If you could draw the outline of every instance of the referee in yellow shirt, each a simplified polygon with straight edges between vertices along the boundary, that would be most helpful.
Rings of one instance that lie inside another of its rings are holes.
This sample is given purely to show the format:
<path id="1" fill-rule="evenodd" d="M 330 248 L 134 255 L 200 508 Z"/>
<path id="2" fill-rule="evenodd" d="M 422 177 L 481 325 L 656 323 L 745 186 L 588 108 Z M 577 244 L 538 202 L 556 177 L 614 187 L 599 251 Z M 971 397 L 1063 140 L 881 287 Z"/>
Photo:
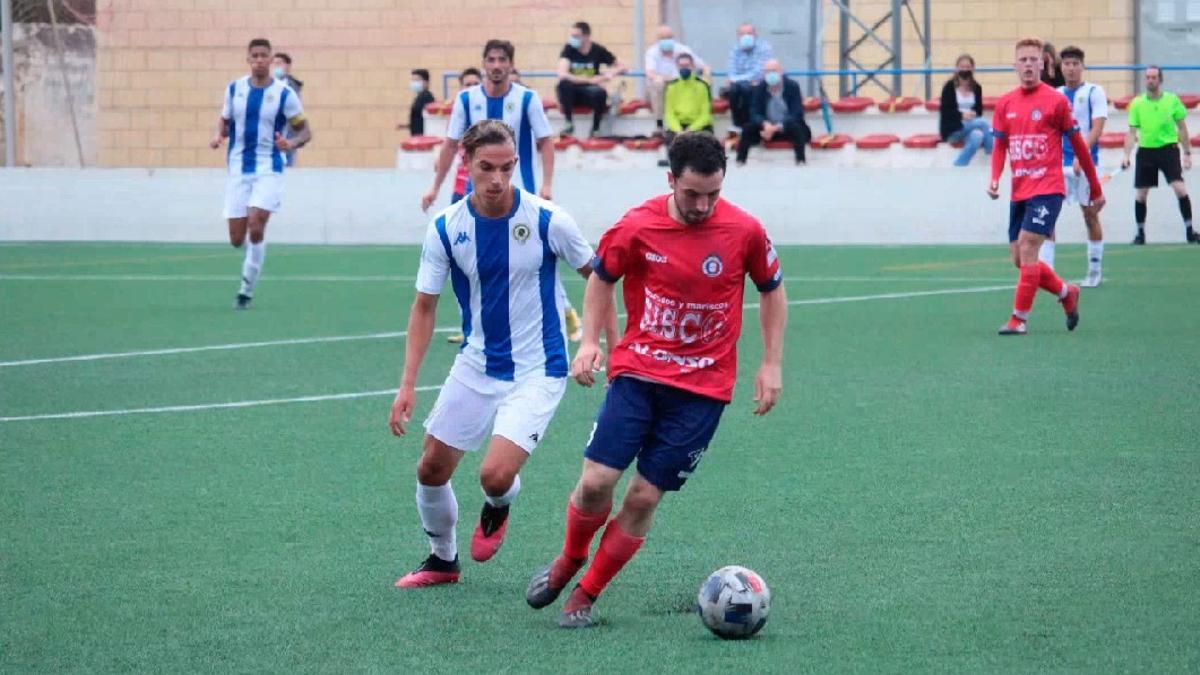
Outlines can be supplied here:
<path id="1" fill-rule="evenodd" d="M 1191 169 L 1191 147 L 1185 119 L 1188 112 L 1176 94 L 1162 90 L 1163 74 L 1161 68 L 1149 65 L 1144 72 L 1146 93 L 1136 97 L 1129 105 L 1129 128 L 1124 147 L 1125 155 L 1121 168 L 1129 168 L 1132 148 L 1138 144 L 1135 171 L 1135 218 L 1138 232 L 1132 243 L 1139 246 L 1145 243 L 1144 229 L 1147 211 L 1147 198 L 1149 189 L 1158 186 L 1158 173 L 1162 173 L 1176 194 L 1185 228 L 1185 238 L 1188 243 L 1200 243 L 1200 239 L 1193 230 L 1191 203 L 1181 171 Z M 1182 150 L 1182 169 L 1180 159 L 1180 146 Z"/>

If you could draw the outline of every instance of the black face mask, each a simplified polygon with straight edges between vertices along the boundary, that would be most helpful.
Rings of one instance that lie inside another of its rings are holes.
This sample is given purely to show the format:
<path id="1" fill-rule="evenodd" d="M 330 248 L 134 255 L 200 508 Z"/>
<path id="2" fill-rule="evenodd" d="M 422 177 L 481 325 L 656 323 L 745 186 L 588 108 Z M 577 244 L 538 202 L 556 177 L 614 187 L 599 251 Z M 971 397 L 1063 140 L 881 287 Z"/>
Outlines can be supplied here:
<path id="1" fill-rule="evenodd" d="M 959 70 L 957 74 L 959 78 L 965 80 L 972 79 L 973 75 L 973 70 Z"/>

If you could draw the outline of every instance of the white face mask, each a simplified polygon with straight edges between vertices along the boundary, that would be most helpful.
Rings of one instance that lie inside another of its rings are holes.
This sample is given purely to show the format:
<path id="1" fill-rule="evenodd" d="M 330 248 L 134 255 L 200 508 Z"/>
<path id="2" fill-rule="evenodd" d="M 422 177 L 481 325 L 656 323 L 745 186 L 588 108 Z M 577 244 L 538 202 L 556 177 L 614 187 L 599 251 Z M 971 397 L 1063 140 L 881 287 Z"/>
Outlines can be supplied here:
<path id="1" fill-rule="evenodd" d="M 286 74 L 282 66 L 275 66 L 272 71 L 273 79 L 281 80 L 285 78 Z"/>
<path id="2" fill-rule="evenodd" d="M 425 85 L 423 81 L 419 80 L 411 80 L 410 83 L 410 88 L 414 93 L 419 93 L 425 90 Z"/>

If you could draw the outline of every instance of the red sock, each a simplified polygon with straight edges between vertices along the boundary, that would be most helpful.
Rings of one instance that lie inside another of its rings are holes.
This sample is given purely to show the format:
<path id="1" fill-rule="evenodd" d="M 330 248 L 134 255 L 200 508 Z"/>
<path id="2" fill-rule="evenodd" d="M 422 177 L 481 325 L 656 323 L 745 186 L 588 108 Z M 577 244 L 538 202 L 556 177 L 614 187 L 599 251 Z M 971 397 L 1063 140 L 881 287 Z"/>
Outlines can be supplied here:
<path id="1" fill-rule="evenodd" d="M 1057 297 L 1061 297 L 1064 284 L 1063 280 L 1056 273 L 1051 267 L 1044 262 L 1038 262 L 1039 278 L 1039 284 L 1042 289 L 1053 294 Z"/>
<path id="2" fill-rule="evenodd" d="M 634 537 L 625 532 L 614 518 L 606 527 L 595 557 L 580 583 L 584 591 L 594 598 L 600 595 L 607 585 L 634 555 L 645 541 L 645 537 Z"/>
<path id="3" fill-rule="evenodd" d="M 1028 318 L 1029 313 L 1033 305 L 1034 299 L 1039 286 L 1039 264 L 1021 265 L 1019 280 L 1015 290 L 1014 307 L 1014 315 L 1023 320 Z"/>
<path id="4" fill-rule="evenodd" d="M 603 526 L 611 510 L 611 503 L 600 512 L 586 512 L 579 509 L 570 501 L 568 503 L 566 532 L 563 549 L 563 555 L 572 559 L 582 560 L 588 557 L 592 541 L 596 532 Z"/>

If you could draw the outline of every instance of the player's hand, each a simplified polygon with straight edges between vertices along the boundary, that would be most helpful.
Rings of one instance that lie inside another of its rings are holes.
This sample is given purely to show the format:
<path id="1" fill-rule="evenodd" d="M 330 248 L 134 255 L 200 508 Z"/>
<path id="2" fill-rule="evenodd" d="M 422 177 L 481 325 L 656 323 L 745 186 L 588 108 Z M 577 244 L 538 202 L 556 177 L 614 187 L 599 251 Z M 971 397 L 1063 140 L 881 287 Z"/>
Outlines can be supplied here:
<path id="1" fill-rule="evenodd" d="M 1125 157 L 1122 161 L 1120 167 L 1121 165 L 1122 170 L 1127 170 L 1129 167 L 1131 162 L 1129 157 Z"/>
<path id="2" fill-rule="evenodd" d="M 291 150 L 292 146 L 289 140 L 283 137 L 282 133 L 276 132 L 275 137 L 275 146 L 282 152 L 287 152 Z"/>
<path id="3" fill-rule="evenodd" d="M 422 195 L 421 202 L 421 207 L 422 211 L 428 211 L 429 208 L 437 198 L 437 188 L 430 188 L 427 192 Z"/>
<path id="4" fill-rule="evenodd" d="M 763 363 L 760 367 L 755 379 L 755 391 L 754 400 L 756 404 L 754 414 L 759 416 L 767 414 L 776 404 L 782 388 L 782 377 L 780 365 Z"/>
<path id="5" fill-rule="evenodd" d="M 590 388 L 595 382 L 595 373 L 601 371 L 605 362 L 605 354 L 598 344 L 585 342 L 579 346 L 572 364 L 572 375 L 578 384 Z"/>
<path id="6" fill-rule="evenodd" d="M 1101 195 L 1091 198 L 1089 207 L 1093 213 L 1099 213 L 1103 208 L 1106 203 L 1106 199 L 1102 193 Z"/>
<path id="7" fill-rule="evenodd" d="M 974 110 L 969 110 L 962 113 L 963 120 L 971 120 L 976 119 L 977 115 Z"/>
<path id="8" fill-rule="evenodd" d="M 211 139 L 209 144 L 211 149 L 217 149 L 221 147 L 223 140 L 223 136 L 217 135 Z"/>
<path id="9" fill-rule="evenodd" d="M 1192 159 L 1190 154 L 1183 154 L 1183 166 L 1184 170 L 1190 170 L 1192 167 Z"/>
<path id="10" fill-rule="evenodd" d="M 1074 175 L 1078 176 L 1082 174 L 1082 171 L 1078 157 L 1073 160 L 1072 168 Z"/>
<path id="11" fill-rule="evenodd" d="M 990 198 L 994 200 L 999 199 L 999 187 L 998 182 L 993 181 L 989 185 L 987 189 L 987 193 Z"/>
<path id="12" fill-rule="evenodd" d="M 398 437 L 404 436 L 407 431 L 407 425 L 410 420 L 416 401 L 416 393 L 414 387 L 401 387 L 398 392 L 393 402 L 389 418 L 389 426 L 393 434 Z"/>
<path id="13" fill-rule="evenodd" d="M 543 185 L 539 191 L 539 197 L 548 201 L 552 201 L 552 191 L 551 186 L 547 185 Z"/>

